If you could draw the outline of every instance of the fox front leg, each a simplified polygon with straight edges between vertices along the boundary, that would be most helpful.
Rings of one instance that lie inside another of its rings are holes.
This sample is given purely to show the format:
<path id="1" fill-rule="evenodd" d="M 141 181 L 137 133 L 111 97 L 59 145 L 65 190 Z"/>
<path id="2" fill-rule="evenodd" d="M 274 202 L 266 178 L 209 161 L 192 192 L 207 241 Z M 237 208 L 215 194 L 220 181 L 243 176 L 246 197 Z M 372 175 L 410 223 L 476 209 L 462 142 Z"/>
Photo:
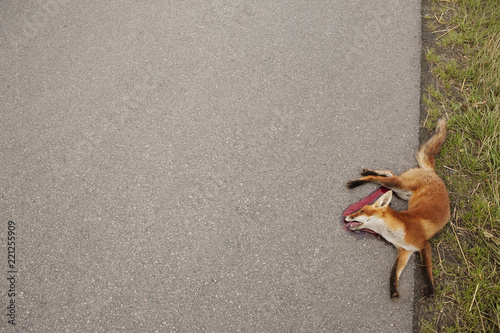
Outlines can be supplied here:
<path id="1" fill-rule="evenodd" d="M 398 255 L 395 262 L 391 273 L 390 280 L 390 296 L 392 300 L 397 300 L 400 296 L 398 288 L 399 282 L 399 278 L 410 257 L 412 252 L 404 249 L 400 247 L 397 247 L 398 251 Z"/>
<path id="2" fill-rule="evenodd" d="M 426 286 L 425 296 L 429 298 L 433 296 L 435 292 L 433 277 L 432 269 L 432 265 L 431 250 L 430 243 L 431 242 L 427 241 L 426 246 L 420 250 L 420 254 L 425 276 Z"/>

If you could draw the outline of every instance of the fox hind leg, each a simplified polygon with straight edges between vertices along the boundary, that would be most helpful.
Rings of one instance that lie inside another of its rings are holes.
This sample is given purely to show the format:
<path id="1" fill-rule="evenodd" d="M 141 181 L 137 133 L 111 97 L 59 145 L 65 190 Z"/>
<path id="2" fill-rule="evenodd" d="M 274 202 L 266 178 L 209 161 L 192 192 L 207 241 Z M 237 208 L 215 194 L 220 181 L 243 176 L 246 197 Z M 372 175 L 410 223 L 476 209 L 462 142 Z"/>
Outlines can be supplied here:
<path id="1" fill-rule="evenodd" d="M 392 171 L 386 170 L 373 170 L 364 168 L 364 169 L 361 170 L 361 175 L 364 176 L 375 175 L 373 176 L 392 177 L 396 177 L 396 176 Z"/>
<path id="2" fill-rule="evenodd" d="M 403 184 L 402 178 L 399 176 L 395 176 L 391 171 L 385 170 L 375 170 L 363 169 L 362 172 L 363 177 L 353 180 L 348 181 L 346 185 L 349 189 L 355 188 L 364 184 L 369 183 L 375 183 L 390 189 L 394 191 L 399 198 L 408 201 L 412 194 L 412 191 L 405 187 Z"/>
<path id="3" fill-rule="evenodd" d="M 346 186 L 351 189 L 357 187 L 366 183 L 376 183 L 391 189 L 397 189 L 401 187 L 399 177 L 393 177 L 374 175 L 367 175 L 357 179 L 347 182 Z"/>

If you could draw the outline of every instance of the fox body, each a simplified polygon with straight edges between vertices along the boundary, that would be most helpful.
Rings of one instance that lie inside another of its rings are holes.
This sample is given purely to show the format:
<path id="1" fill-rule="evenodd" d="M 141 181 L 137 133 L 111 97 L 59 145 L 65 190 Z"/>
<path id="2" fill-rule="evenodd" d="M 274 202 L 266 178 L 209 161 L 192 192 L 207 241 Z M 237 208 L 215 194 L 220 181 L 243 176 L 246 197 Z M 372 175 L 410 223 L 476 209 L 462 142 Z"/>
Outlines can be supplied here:
<path id="1" fill-rule="evenodd" d="M 419 251 L 425 271 L 426 282 L 427 286 L 426 295 L 431 296 L 434 292 L 431 253 L 429 239 L 445 226 L 450 217 L 449 197 L 445 184 L 435 172 L 435 158 L 445 140 L 446 134 L 446 118 L 440 118 L 435 131 L 428 141 L 421 146 L 417 154 L 417 161 L 420 167 L 409 170 L 398 176 L 387 170 L 373 170 L 363 169 L 361 173 L 363 177 L 348 182 L 347 187 L 352 188 L 368 183 L 377 183 L 392 190 L 385 193 L 372 204 L 366 205 L 356 212 L 345 217 L 350 230 L 369 229 L 379 234 L 396 247 L 398 251 L 398 255 L 392 270 L 390 280 L 390 297 L 396 300 L 399 296 L 398 285 L 399 278 L 410 257 L 414 252 Z M 408 201 L 408 209 L 404 211 L 397 211 L 389 207 L 393 194 L 393 190 L 398 197 Z"/>

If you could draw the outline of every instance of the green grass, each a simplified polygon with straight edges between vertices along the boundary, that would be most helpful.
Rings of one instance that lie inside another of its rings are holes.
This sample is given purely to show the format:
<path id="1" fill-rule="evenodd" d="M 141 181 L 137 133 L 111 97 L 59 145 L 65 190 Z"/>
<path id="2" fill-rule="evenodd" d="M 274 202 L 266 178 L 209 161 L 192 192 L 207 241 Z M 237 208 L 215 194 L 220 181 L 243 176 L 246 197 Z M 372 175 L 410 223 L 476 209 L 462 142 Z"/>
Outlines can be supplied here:
<path id="1" fill-rule="evenodd" d="M 428 303 L 420 324 L 422 332 L 500 332 L 500 197 L 499 193 L 500 153 L 500 0 L 434 0 L 432 10 L 424 16 L 429 28 L 435 32 L 436 43 L 428 49 L 426 58 L 436 82 L 428 87 L 423 97 L 428 113 L 425 126 L 433 128 L 438 117 L 446 113 L 449 118 L 449 134 L 438 161 L 437 170 L 448 186 L 452 203 L 452 218 L 449 225 L 433 239 L 434 249 L 434 270 L 437 288 L 437 296 Z"/>

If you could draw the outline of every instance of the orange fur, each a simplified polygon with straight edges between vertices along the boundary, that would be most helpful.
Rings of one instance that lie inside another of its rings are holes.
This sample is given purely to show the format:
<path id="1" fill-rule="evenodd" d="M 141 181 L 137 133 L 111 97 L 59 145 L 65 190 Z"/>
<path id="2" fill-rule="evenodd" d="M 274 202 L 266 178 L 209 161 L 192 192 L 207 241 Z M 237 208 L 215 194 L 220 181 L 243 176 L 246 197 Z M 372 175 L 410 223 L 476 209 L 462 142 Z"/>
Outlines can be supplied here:
<path id="1" fill-rule="evenodd" d="M 417 154 L 417 160 L 420 167 L 408 171 L 398 176 L 387 170 L 362 170 L 363 177 L 347 182 L 347 188 L 353 188 L 368 182 L 379 184 L 393 190 L 399 197 L 408 200 L 408 209 L 404 211 L 397 211 L 389 207 L 392 196 L 392 191 L 385 193 L 374 203 L 363 207 L 353 214 L 346 216 L 346 221 L 360 223 L 351 225 L 351 230 L 370 229 L 379 234 L 387 240 L 395 245 L 398 250 L 398 256 L 391 274 L 391 299 L 399 298 L 398 284 L 400 275 L 412 253 L 419 250 L 425 270 L 427 285 L 426 294 L 429 296 L 434 293 L 431 253 L 429 239 L 444 227 L 450 217 L 450 212 L 448 192 L 444 183 L 434 170 L 435 158 L 444 142 L 446 134 L 446 118 L 441 118 L 438 122 L 435 132 L 431 138 L 421 146 Z"/>

